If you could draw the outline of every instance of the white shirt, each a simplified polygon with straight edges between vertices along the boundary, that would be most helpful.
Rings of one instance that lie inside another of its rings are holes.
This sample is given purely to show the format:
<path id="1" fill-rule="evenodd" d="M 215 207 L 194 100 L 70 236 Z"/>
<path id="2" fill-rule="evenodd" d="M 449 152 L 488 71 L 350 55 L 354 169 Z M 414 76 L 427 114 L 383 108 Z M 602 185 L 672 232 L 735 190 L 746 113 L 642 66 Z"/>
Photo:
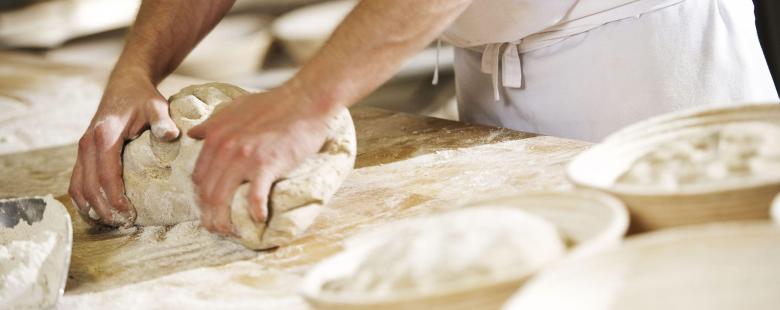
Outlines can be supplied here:
<path id="1" fill-rule="evenodd" d="M 600 0 L 560 1 L 538 0 L 483 0 L 475 2 L 444 35 L 444 39 L 461 47 L 456 50 L 456 82 L 461 120 L 568 138 L 596 141 L 624 126 L 657 115 L 699 105 L 779 101 L 756 35 L 752 2 L 748 0 Z M 507 31 L 489 30 L 499 24 L 507 25 L 518 16 L 534 17 Z M 507 18 L 507 6 L 520 5 L 530 11 Z M 488 10 L 473 5 L 489 7 L 502 17 L 479 15 L 474 12 Z M 500 50 L 489 50 L 490 43 L 499 43 Z M 477 17 L 490 21 L 479 25 L 475 22 Z"/>

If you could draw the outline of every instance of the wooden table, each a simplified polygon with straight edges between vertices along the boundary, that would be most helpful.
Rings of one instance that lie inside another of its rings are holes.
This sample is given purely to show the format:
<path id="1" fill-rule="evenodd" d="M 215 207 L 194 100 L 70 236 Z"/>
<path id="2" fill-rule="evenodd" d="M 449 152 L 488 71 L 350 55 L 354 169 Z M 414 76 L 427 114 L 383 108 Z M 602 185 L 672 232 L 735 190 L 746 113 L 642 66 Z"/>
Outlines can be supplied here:
<path id="1" fill-rule="evenodd" d="M 515 194 L 527 191 L 569 188 L 562 171 L 565 163 L 587 147 L 587 143 L 424 117 L 372 108 L 351 108 L 357 131 L 358 149 L 356 168 L 310 230 L 290 245 L 269 251 L 253 252 L 209 234 L 192 225 L 179 225 L 172 227 L 152 227 L 107 231 L 92 230 L 74 215 L 74 246 L 66 297 L 60 307 L 67 309 L 74 308 L 145 307 L 154 303 L 162 308 L 225 308 L 286 309 L 307 308 L 305 301 L 296 294 L 301 277 L 312 265 L 338 251 L 345 238 L 361 230 L 399 219 L 453 207 L 476 197 Z M 73 210 L 66 193 L 70 170 L 75 158 L 75 145 L 67 145 L 36 151 L 0 156 L 0 197 L 52 194 Z M 176 237 L 187 231 L 194 233 L 194 237 L 181 239 Z"/>

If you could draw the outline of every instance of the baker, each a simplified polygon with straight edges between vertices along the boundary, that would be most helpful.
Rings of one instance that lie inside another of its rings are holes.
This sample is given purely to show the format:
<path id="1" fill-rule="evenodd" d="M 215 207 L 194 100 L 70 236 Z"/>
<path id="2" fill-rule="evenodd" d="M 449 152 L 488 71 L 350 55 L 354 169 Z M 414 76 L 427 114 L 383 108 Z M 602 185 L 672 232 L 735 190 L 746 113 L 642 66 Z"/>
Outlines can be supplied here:
<path id="1" fill-rule="evenodd" d="M 779 101 L 756 35 L 751 0 L 368 0 L 360 2 L 321 49 L 289 81 L 267 92 L 245 95 L 202 124 L 182 134 L 169 116 L 168 104 L 155 87 L 180 64 L 190 50 L 212 29 L 234 3 L 230 0 L 171 0 L 163 1 L 144 1 L 123 51 L 112 72 L 98 110 L 79 143 L 78 157 L 68 191 L 82 212 L 90 207 L 107 223 L 114 213 L 125 214 L 131 207 L 124 193 L 121 171 L 121 154 L 124 142 L 150 127 L 153 135 L 166 141 L 183 134 L 205 140 L 192 177 L 204 215 L 229 212 L 229 204 L 238 185 L 250 182 L 250 197 L 266 197 L 275 179 L 318 150 L 323 143 L 326 120 L 341 107 L 350 106 L 388 80 L 406 60 L 438 38 L 455 45 L 456 84 L 460 116 L 464 121 L 568 138 L 596 141 L 621 127 L 655 115 L 700 105 Z M 229 216 L 216 219 L 202 219 L 204 227 L 216 233 L 229 234 Z M 256 221 L 263 221 L 264 200 L 249 199 Z"/>

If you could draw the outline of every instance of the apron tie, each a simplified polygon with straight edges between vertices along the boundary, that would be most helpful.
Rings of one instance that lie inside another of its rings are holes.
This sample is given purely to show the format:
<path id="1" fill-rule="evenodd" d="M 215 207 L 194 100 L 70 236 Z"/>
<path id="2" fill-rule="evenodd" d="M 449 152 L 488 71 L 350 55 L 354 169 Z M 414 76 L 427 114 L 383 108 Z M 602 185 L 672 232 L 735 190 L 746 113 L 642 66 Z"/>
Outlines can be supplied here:
<path id="1" fill-rule="evenodd" d="M 523 87 L 522 63 L 518 46 L 521 43 L 510 43 L 506 42 L 502 43 L 487 44 L 482 54 L 481 71 L 487 74 L 491 74 L 494 97 L 496 101 L 500 101 L 500 95 L 499 86 L 517 88 Z M 499 84 L 499 73 L 501 73 L 501 84 Z M 506 45 L 502 55 L 501 49 Z"/>
<path id="2" fill-rule="evenodd" d="M 441 40 L 442 39 L 438 39 L 437 42 L 436 52 L 436 56 L 434 72 L 432 83 L 432 85 L 438 85 L 439 78 L 440 60 Z"/>

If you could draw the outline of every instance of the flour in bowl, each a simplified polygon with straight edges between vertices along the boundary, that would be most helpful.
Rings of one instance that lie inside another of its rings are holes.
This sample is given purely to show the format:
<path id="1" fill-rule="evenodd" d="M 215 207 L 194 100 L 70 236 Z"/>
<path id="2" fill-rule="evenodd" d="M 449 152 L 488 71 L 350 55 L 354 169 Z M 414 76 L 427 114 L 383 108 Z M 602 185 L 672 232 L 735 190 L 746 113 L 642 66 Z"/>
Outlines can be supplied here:
<path id="1" fill-rule="evenodd" d="M 0 309 L 40 309 L 54 304 L 58 295 L 56 291 L 59 287 L 65 262 L 64 253 L 61 248 L 66 237 L 56 231 L 54 227 L 64 224 L 58 221 L 63 219 L 54 215 L 58 210 L 50 211 L 57 202 L 50 197 L 45 198 L 47 208 L 41 221 L 30 225 L 23 220 L 12 229 L 0 225 Z"/>
<path id="2" fill-rule="evenodd" d="M 406 292 L 431 293 L 446 289 L 467 287 L 505 279 L 529 276 L 547 264 L 561 257 L 565 251 L 565 247 L 554 226 L 543 219 L 509 207 L 479 207 L 468 208 L 397 222 L 359 237 L 362 241 L 372 243 L 371 248 L 350 273 L 343 277 L 330 280 L 323 285 L 323 290 L 335 293 L 356 293 L 377 296 Z"/>

